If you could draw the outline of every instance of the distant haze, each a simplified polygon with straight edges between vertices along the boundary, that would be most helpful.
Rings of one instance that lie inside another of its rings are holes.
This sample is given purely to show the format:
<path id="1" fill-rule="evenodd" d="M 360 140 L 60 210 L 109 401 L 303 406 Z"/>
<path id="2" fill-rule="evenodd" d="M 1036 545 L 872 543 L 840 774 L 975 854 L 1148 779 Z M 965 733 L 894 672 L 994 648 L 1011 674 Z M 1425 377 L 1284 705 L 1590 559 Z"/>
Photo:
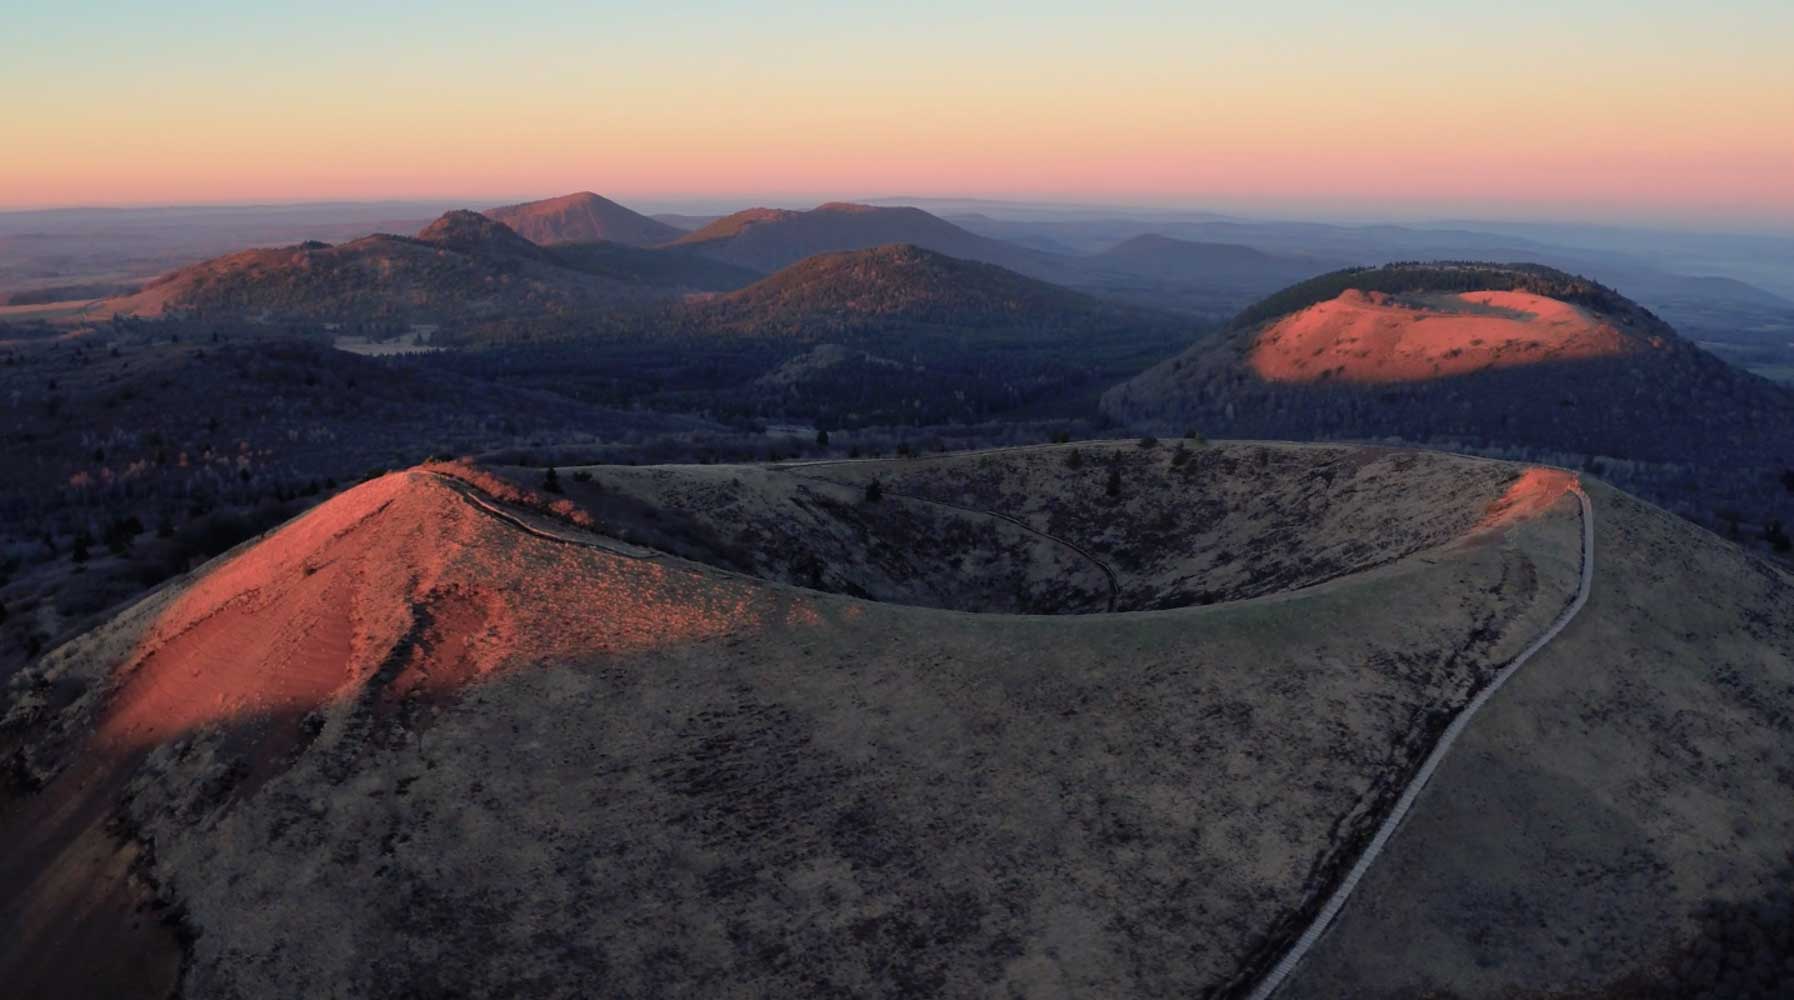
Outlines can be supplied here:
<path id="1" fill-rule="evenodd" d="M 1794 7 L 1780 0 L 1740 0 L 1704 9 L 1657 0 L 1482 4 L 1461 0 L 1367 8 L 1304 2 L 1242 8 L 1183 2 L 926 4 L 850 10 L 815 2 L 762 6 L 727 0 L 690 11 L 664 5 L 542 3 L 493 12 L 458 3 L 410 8 L 331 1 L 289 6 L 198 0 L 180 13 L 107 0 L 77 0 L 14 10 L 0 76 L 8 156 L 0 158 L 0 206 L 488 196 L 497 201 L 591 189 L 631 204 L 706 197 L 764 201 L 895 194 L 1182 202 L 1212 208 L 1328 215 L 1550 218 L 1794 229 L 1794 61 L 1786 57 Z"/>

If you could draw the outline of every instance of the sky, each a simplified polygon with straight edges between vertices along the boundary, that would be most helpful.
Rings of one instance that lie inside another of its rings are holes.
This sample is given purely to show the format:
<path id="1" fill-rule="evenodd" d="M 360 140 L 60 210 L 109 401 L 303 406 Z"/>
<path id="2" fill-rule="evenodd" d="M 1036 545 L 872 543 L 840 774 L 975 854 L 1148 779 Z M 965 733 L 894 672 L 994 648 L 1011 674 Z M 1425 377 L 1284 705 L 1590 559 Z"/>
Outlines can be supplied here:
<path id="1" fill-rule="evenodd" d="M 519 199 L 589 189 L 626 202 L 695 199 L 781 202 L 898 195 L 1118 202 L 1323 216 L 1437 216 L 1720 225 L 1794 231 L 1794 4 L 1783 0 L 1717 0 L 1708 6 L 1651 0 L 1209 3 L 1205 0 L 999 3 L 638 2 L 473 4 L 322 0 L 301 4 L 0 0 L 6 7 L 0 54 L 0 207 L 401 198 Z"/>

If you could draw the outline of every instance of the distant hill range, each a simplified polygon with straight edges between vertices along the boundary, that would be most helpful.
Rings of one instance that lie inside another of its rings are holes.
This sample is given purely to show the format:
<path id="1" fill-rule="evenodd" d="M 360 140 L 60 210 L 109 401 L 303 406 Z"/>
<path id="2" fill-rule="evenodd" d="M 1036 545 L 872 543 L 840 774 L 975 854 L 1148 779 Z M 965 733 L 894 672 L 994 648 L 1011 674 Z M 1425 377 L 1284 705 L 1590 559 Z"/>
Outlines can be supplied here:
<path id="1" fill-rule="evenodd" d="M 756 208 L 721 217 L 689 233 L 589 192 L 477 212 L 451 211 L 412 237 L 378 234 L 334 245 L 311 241 L 287 247 L 246 251 L 188 266 L 102 304 L 99 311 L 150 317 L 172 312 L 239 315 L 265 319 L 359 323 L 425 322 L 456 328 L 527 325 L 535 332 L 614 323 L 615 313 L 694 292 L 731 291 L 811 257 L 900 245 L 981 264 L 1130 305 L 1219 319 L 1260 295 L 1325 268 L 1310 258 L 1268 253 L 1238 244 L 1199 243 L 1162 236 L 1138 236 L 1096 255 L 1055 253 L 977 234 L 919 209 L 830 203 L 808 211 Z"/>
<path id="2" fill-rule="evenodd" d="M 818 254 L 905 243 L 965 260 L 996 264 L 1025 275 L 1049 280 L 1064 279 L 1077 270 L 1072 262 L 999 240 L 979 236 L 919 209 L 830 202 L 809 211 L 758 208 L 732 214 L 679 238 L 675 245 L 690 247 L 703 255 L 769 273 Z"/>
<path id="3" fill-rule="evenodd" d="M 1227 328 L 1107 392 L 1102 410 L 1116 420 L 1171 429 L 1195 427 L 1212 436 L 1296 439 L 1398 439 L 1503 454 L 1526 454 L 1565 463 L 1627 461 L 1653 464 L 1648 474 L 1608 473 L 1661 503 L 1710 523 L 1742 517 L 1748 524 L 1786 515 L 1794 498 L 1777 480 L 1794 462 L 1794 392 L 1723 363 L 1646 310 L 1601 284 L 1539 265 L 1396 264 L 1336 272 L 1291 287 L 1242 312 Z"/>
<path id="4" fill-rule="evenodd" d="M 378 234 L 335 246 L 318 242 L 236 253 L 182 269 L 99 306 L 99 314 L 237 316 L 267 320 L 353 324 L 432 323 L 472 340 L 504 340 L 526 329 L 531 336 L 645 330 L 670 324 L 684 331 L 752 332 L 815 341 L 819 336 L 907 327 L 1090 332 L 1093 325 L 1165 328 L 1176 322 L 1161 312 L 1108 302 L 1044 280 L 1043 273 L 1078 281 L 1089 273 L 1084 264 L 971 234 L 921 210 L 829 204 L 807 212 L 761 209 L 737 213 L 685 235 L 596 196 L 582 194 L 482 213 L 450 211 L 412 237 Z M 663 246 L 646 247 L 609 239 L 569 241 L 633 221 L 632 239 L 661 230 L 676 237 Z M 1227 248 L 1232 273 L 1253 267 L 1247 248 Z M 1187 270 L 1200 264 L 1187 260 L 1169 265 Z M 524 233 L 500 220 L 517 220 Z"/>
<path id="5" fill-rule="evenodd" d="M 1317 262 L 1307 259 L 1272 254 L 1241 244 L 1196 242 L 1155 234 L 1147 234 L 1129 239 L 1090 258 L 1108 270 L 1164 279 L 1230 281 L 1258 284 L 1277 282 L 1265 293 L 1314 275 Z"/>
<path id="6" fill-rule="evenodd" d="M 1193 241 L 1152 233 L 1130 238 L 1105 250 L 1083 258 L 1088 273 L 1076 284 L 1092 293 L 1154 307 L 1178 310 L 1219 319 L 1231 314 L 1249 302 L 1301 280 L 1326 272 L 1336 265 L 1310 257 L 1269 253 L 1243 244 Z"/>
<path id="7" fill-rule="evenodd" d="M 1191 324 L 1182 317 L 1098 299 L 1003 269 L 906 244 L 816 255 L 733 292 L 691 297 L 613 314 L 607 324 L 585 324 L 579 337 L 503 339 L 480 351 L 444 353 L 427 361 L 470 374 L 487 373 L 582 399 L 753 419 L 811 421 L 830 427 L 980 421 L 1011 413 L 1053 417 L 1090 415 L 1102 390 L 1165 356 L 1191 337 Z"/>
<path id="8" fill-rule="evenodd" d="M 490 209 L 484 213 L 487 217 L 504 224 L 529 241 L 544 245 L 589 243 L 603 241 L 641 247 L 653 246 L 670 242 L 680 237 L 684 231 L 635 212 L 613 201 L 589 192 L 581 192 L 555 198 Z"/>
<path id="9" fill-rule="evenodd" d="M 830 203 L 809 211 L 757 208 L 724 217 L 680 238 L 676 244 L 717 259 L 767 273 L 816 254 L 904 243 L 962 259 L 994 264 L 1027 276 L 1134 305 L 1189 313 L 1220 320 L 1258 297 L 1337 265 L 1310 257 L 1269 253 L 1239 244 L 1195 242 L 1153 234 L 1137 236 L 1096 254 L 1061 252 L 1049 241 L 1028 245 L 975 232 L 917 208 Z"/>
<path id="10" fill-rule="evenodd" d="M 101 303 L 99 313 L 150 317 L 174 314 L 243 316 L 270 320 L 357 323 L 425 322 L 464 327 L 546 317 L 577 319 L 695 291 L 712 291 L 739 287 L 755 277 L 754 273 L 688 253 L 637 248 L 619 242 L 538 246 L 496 220 L 472 211 L 449 212 L 412 237 L 380 233 L 338 245 L 310 242 L 284 248 L 248 250 L 183 268 L 147 284 L 138 292 Z"/>

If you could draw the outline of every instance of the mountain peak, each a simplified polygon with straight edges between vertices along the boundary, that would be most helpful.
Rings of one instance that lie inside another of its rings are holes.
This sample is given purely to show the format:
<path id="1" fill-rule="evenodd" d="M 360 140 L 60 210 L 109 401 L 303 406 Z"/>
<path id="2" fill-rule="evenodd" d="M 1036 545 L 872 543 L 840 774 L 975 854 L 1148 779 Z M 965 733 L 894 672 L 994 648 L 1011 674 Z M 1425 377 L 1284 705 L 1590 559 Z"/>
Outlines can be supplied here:
<path id="1" fill-rule="evenodd" d="M 686 234 L 678 239 L 678 243 L 699 243 L 733 238 L 753 227 L 769 223 L 783 222 L 801 217 L 804 213 L 791 210 L 760 207 L 754 207 L 736 212 L 714 221 L 691 233 Z"/>
<path id="2" fill-rule="evenodd" d="M 500 252 L 519 256 L 540 257 L 539 248 L 502 223 L 470 210 L 454 210 L 444 214 L 418 233 L 418 239 L 446 248 L 466 253 Z"/>
<path id="3" fill-rule="evenodd" d="M 807 211 L 761 208 L 734 213 L 678 240 L 703 254 L 768 273 L 820 254 L 908 244 L 963 260 L 983 261 L 1046 279 L 1059 273 L 1046 257 L 1016 245 L 979 236 L 921 209 L 832 202 Z"/>
<path id="4" fill-rule="evenodd" d="M 494 208 L 484 212 L 485 216 L 509 226 L 524 238 L 539 245 L 574 243 L 611 242 L 639 246 L 653 246 L 673 241 L 681 235 L 681 231 L 589 191 L 582 191 L 553 198 Z"/>

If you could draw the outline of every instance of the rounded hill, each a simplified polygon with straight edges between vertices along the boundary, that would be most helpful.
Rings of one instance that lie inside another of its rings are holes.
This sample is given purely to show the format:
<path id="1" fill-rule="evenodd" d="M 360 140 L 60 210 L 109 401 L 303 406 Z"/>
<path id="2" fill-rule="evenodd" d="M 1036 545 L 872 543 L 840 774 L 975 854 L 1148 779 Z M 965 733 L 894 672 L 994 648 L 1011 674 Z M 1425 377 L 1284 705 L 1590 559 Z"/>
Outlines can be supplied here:
<path id="1" fill-rule="evenodd" d="M 1302 439 L 1394 437 L 1418 443 L 1505 449 L 1571 461 L 1594 455 L 1653 462 L 1685 462 L 1691 455 L 1722 462 L 1768 465 L 1794 452 L 1785 430 L 1794 420 L 1794 394 L 1724 363 L 1686 339 L 1648 311 L 1598 283 L 1540 266 L 1441 263 L 1350 269 L 1302 282 L 1242 312 L 1228 327 L 1106 393 L 1102 409 L 1114 419 L 1170 428 L 1194 426 L 1219 435 Z"/>
<path id="2" fill-rule="evenodd" d="M 579 192 L 559 197 L 490 209 L 484 215 L 508 226 L 529 241 L 543 245 L 607 242 L 643 247 L 668 243 L 683 235 L 682 231 L 636 212 L 591 192 Z"/>
<path id="3" fill-rule="evenodd" d="M 1710 916 L 1725 942 L 1780 934 L 1794 807 L 1781 787 L 1794 759 L 1780 705 L 1794 672 L 1794 580 L 1714 536 L 1564 470 L 1363 446 L 1106 442 L 837 464 L 564 469 L 551 493 L 541 471 L 436 464 L 371 480 L 184 576 L 50 654 L 5 687 L 6 810 L 0 811 L 1 969 L 21 995 L 412 996 L 422 983 L 572 996 L 593 981 L 620 995 L 1247 996 L 1290 948 L 1401 802 L 1414 804 L 1357 898 L 1289 985 L 1293 996 L 1562 993 L 1653 997 L 1636 983 L 1702 982 Z M 1413 784 L 1449 727 L 1500 677 L 1509 675 L 1430 783 Z"/>
<path id="4" fill-rule="evenodd" d="M 1130 311 L 990 264 L 960 259 L 912 245 L 898 244 L 867 249 L 825 253 L 803 260 L 747 287 L 698 305 L 694 310 L 732 328 L 816 335 L 892 323 L 971 329 L 998 327 L 1061 327 Z"/>

